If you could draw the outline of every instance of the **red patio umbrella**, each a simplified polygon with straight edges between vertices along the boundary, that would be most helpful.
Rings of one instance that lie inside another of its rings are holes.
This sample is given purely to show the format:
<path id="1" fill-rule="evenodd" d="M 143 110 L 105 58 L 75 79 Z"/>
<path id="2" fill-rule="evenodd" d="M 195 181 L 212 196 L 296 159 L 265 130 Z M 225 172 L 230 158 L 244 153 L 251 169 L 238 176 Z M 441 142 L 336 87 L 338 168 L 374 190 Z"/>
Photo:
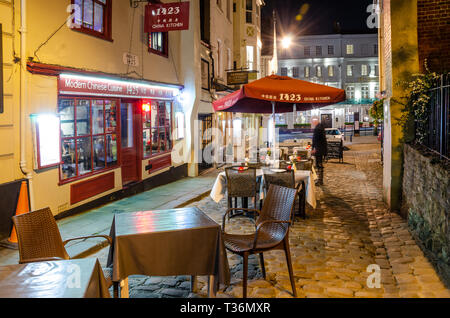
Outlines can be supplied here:
<path id="1" fill-rule="evenodd" d="M 213 102 L 214 111 L 223 112 L 258 113 L 279 113 L 292 112 L 295 104 L 298 111 L 304 111 L 341 102 L 346 99 L 344 90 L 324 85 L 313 83 L 284 76 L 271 75 L 244 85 L 241 89 Z"/>

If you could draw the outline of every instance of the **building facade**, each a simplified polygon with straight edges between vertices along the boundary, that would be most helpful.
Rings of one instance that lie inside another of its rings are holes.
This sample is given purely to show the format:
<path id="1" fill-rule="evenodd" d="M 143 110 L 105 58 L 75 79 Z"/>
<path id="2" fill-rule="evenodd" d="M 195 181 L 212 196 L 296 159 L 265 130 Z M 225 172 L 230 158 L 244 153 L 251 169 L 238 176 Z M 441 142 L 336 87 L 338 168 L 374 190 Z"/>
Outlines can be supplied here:
<path id="1" fill-rule="evenodd" d="M 376 34 L 331 34 L 329 35 L 316 35 L 302 36 L 298 39 L 294 39 L 289 47 L 278 47 L 278 74 L 346 90 L 347 101 L 343 103 L 305 112 L 297 112 L 297 117 L 293 119 L 291 115 L 278 116 L 278 124 L 288 124 L 291 128 L 293 124 L 310 125 L 314 126 L 319 122 L 324 122 L 327 127 L 342 128 L 347 123 L 352 124 L 359 119 L 360 122 L 370 122 L 369 109 L 379 91 L 378 39 Z"/>
<path id="2" fill-rule="evenodd" d="M 27 180 L 31 209 L 49 207 L 56 216 L 83 210 L 133 192 L 139 192 L 187 176 L 193 150 L 193 116 L 198 114 L 201 73 L 194 62 L 200 46 L 200 9 L 197 1 L 190 2 L 189 30 L 151 33 L 144 32 L 145 3 L 111 0 L 82 2 L 78 0 L 20 1 L 0 1 L 3 49 L 2 72 L 4 78 L 2 83 L 4 107 L 0 113 L 0 196 L 18 181 Z M 15 209 L 15 202 L 11 202 L 11 211 L 2 211 L 0 217 L 8 223 Z"/>

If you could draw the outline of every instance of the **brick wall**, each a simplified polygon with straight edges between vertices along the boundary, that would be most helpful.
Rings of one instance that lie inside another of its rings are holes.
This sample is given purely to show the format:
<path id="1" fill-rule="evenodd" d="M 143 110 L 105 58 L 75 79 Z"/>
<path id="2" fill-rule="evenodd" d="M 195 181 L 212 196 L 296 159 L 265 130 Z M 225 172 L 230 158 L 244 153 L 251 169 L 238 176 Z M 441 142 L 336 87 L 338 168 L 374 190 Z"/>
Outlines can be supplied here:
<path id="1" fill-rule="evenodd" d="M 450 0 L 418 0 L 418 30 L 419 58 L 421 70 L 422 72 L 424 69 L 424 62 L 427 58 L 429 68 L 434 71 L 442 73 L 443 72 L 450 71 Z"/>

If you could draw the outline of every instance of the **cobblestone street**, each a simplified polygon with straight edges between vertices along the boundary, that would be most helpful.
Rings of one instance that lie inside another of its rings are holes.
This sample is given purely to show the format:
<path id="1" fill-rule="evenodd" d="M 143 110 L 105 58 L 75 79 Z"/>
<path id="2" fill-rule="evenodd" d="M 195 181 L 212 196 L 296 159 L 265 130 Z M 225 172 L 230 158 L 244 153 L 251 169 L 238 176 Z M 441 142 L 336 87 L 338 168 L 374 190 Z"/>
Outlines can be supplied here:
<path id="1" fill-rule="evenodd" d="M 314 210 L 308 207 L 306 220 L 298 218 L 290 231 L 290 245 L 297 292 L 300 297 L 450 297 L 450 292 L 440 280 L 435 271 L 409 233 L 406 222 L 396 214 L 389 213 L 381 199 L 382 167 L 380 163 L 381 152 L 378 144 L 353 144 L 344 155 L 344 164 L 339 164 L 336 159 L 326 163 L 324 186 L 317 187 L 318 207 Z M 248 296 L 262 298 L 267 297 L 287 298 L 292 297 L 290 284 L 284 252 L 280 251 L 264 253 L 267 276 L 267 280 L 263 280 L 257 255 L 249 258 L 249 271 Z M 130 280 L 130 297 L 206 297 L 207 291 L 206 277 L 198 278 L 198 292 L 194 294 L 189 292 L 190 284 L 189 277 L 154 277 L 132 276 Z M 231 271 L 231 286 L 224 291 L 219 291 L 217 297 L 240 297 L 242 293 L 242 259 L 238 256 L 228 253 L 229 264 Z M 191 205 L 202 210 L 220 224 L 226 208 L 225 199 L 217 204 L 208 197 Z M 227 231 L 235 233 L 252 233 L 254 227 L 252 222 L 245 218 L 233 218 L 227 226 Z M 381 288 L 368 288 L 367 279 L 371 273 L 366 270 L 370 264 L 378 264 L 381 269 Z M 97 254 L 102 263 L 106 263 L 107 247 Z"/>

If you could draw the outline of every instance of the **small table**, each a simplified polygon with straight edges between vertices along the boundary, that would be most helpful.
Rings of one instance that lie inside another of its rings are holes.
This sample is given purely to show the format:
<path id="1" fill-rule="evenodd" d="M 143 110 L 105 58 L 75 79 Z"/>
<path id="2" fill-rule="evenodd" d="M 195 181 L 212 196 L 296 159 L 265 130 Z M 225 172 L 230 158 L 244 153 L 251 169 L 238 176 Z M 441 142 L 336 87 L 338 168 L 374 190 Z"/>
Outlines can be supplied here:
<path id="1" fill-rule="evenodd" d="M 80 259 L 30 263 L 26 264 L 9 265 L 0 267 L 0 298 L 109 298 L 110 296 L 101 266 L 96 258 L 87 258 L 85 259 Z"/>
<path id="2" fill-rule="evenodd" d="M 110 248 L 108 258 L 108 266 L 113 265 L 113 281 L 120 281 L 121 291 L 121 297 L 128 297 L 128 285 L 127 278 L 131 275 L 166 276 L 189 275 L 195 280 L 195 276 L 209 276 L 209 296 L 214 297 L 219 283 L 229 285 L 230 277 L 228 262 L 220 225 L 214 221 L 197 208 L 176 209 L 116 214 L 113 220 L 110 235 L 113 239 L 113 243 Z"/>

